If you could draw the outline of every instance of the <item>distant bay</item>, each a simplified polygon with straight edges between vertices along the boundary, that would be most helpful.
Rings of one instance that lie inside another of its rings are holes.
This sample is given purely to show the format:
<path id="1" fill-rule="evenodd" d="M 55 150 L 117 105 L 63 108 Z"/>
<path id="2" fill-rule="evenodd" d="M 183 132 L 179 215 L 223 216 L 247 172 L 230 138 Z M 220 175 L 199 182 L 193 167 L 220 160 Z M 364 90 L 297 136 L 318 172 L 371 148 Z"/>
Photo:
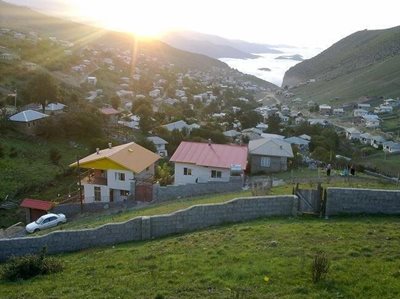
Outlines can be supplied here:
<path id="1" fill-rule="evenodd" d="M 220 60 L 228 64 L 229 66 L 247 74 L 250 74 L 275 84 L 281 86 L 285 72 L 291 67 L 299 63 L 300 61 L 288 59 L 275 59 L 280 56 L 292 56 L 297 54 L 302 56 L 304 59 L 308 59 L 320 53 L 323 49 L 313 48 L 302 48 L 293 47 L 289 48 L 276 48 L 283 52 L 279 54 L 274 54 L 268 53 L 262 54 L 256 53 L 261 57 L 253 59 L 220 58 Z M 266 71 L 266 69 L 270 69 L 270 71 Z"/>

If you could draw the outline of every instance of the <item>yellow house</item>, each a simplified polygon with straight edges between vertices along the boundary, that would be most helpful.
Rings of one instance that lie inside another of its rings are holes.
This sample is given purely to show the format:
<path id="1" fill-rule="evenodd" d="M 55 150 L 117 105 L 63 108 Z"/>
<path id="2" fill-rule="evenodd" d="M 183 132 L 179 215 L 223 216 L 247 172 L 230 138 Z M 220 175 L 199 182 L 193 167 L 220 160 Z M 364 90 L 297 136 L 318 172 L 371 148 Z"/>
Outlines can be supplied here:
<path id="1" fill-rule="evenodd" d="M 141 192 L 140 197 L 142 198 L 137 198 L 138 193 L 144 182 L 152 182 L 154 175 L 155 162 L 161 158 L 161 157 L 154 153 L 133 142 L 112 147 L 110 143 L 107 149 L 97 149 L 96 152 L 79 160 L 79 164 L 80 168 L 89 169 L 87 176 L 81 180 L 84 192 L 84 203 L 99 202 L 107 202 L 122 201 L 131 198 L 135 198 L 139 200 L 151 200 L 151 194 L 146 193 L 146 199 Z M 77 167 L 77 162 L 70 165 L 72 167 Z M 146 185 L 151 187 L 151 183 Z"/>

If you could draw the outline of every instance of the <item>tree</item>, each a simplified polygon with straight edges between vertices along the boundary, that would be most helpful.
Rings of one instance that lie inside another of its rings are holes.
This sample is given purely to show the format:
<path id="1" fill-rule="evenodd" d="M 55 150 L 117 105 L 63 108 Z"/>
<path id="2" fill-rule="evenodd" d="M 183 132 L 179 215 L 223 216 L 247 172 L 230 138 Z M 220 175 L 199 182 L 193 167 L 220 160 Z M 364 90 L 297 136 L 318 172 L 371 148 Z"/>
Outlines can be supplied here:
<path id="1" fill-rule="evenodd" d="M 172 173 L 172 169 L 168 164 L 166 161 L 161 161 L 159 165 L 156 168 L 156 179 L 162 187 L 170 184 L 173 182 Z"/>
<path id="2" fill-rule="evenodd" d="M 30 93 L 30 100 L 32 101 L 39 102 L 42 106 L 43 113 L 45 110 L 45 106 L 49 103 L 57 98 L 58 92 L 58 87 L 52 77 L 47 73 L 42 72 L 38 74 L 32 78 L 28 85 L 28 89 Z"/>
<path id="3" fill-rule="evenodd" d="M 115 109 L 119 109 L 117 108 L 121 105 L 121 101 L 119 97 L 117 96 L 113 96 L 111 99 L 111 106 Z"/>
<path id="4" fill-rule="evenodd" d="M 149 140 L 145 137 L 141 136 L 135 140 L 136 143 L 145 148 L 153 152 L 156 152 L 157 150 L 155 144 L 151 141 Z"/>
<path id="5" fill-rule="evenodd" d="M 280 117 L 276 114 L 269 116 L 267 120 L 268 129 L 267 130 L 268 133 L 280 134 L 281 132 L 282 124 L 281 126 L 281 121 Z"/>

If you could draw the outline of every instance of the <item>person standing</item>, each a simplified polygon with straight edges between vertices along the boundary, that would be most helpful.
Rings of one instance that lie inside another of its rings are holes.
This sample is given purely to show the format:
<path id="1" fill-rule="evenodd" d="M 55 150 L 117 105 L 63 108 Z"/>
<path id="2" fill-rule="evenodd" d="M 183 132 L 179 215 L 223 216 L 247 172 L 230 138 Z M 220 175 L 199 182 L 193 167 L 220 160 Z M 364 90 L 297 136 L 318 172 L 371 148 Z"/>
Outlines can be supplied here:
<path id="1" fill-rule="evenodd" d="M 350 170 L 350 174 L 353 176 L 355 176 L 355 169 L 354 165 L 351 165 Z"/>
<path id="2" fill-rule="evenodd" d="M 330 176 L 331 172 L 331 167 L 332 169 L 331 164 L 328 164 L 326 168 L 326 173 L 328 177 Z"/>

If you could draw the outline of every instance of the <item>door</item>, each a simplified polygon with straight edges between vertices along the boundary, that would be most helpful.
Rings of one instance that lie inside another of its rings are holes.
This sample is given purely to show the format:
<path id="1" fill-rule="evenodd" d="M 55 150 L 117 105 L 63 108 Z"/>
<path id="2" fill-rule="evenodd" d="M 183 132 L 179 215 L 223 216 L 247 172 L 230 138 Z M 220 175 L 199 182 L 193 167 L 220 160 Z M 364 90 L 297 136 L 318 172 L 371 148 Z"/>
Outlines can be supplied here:
<path id="1" fill-rule="evenodd" d="M 113 202 L 114 200 L 114 190 L 112 189 L 110 189 L 110 195 L 109 196 L 110 202 Z"/>

